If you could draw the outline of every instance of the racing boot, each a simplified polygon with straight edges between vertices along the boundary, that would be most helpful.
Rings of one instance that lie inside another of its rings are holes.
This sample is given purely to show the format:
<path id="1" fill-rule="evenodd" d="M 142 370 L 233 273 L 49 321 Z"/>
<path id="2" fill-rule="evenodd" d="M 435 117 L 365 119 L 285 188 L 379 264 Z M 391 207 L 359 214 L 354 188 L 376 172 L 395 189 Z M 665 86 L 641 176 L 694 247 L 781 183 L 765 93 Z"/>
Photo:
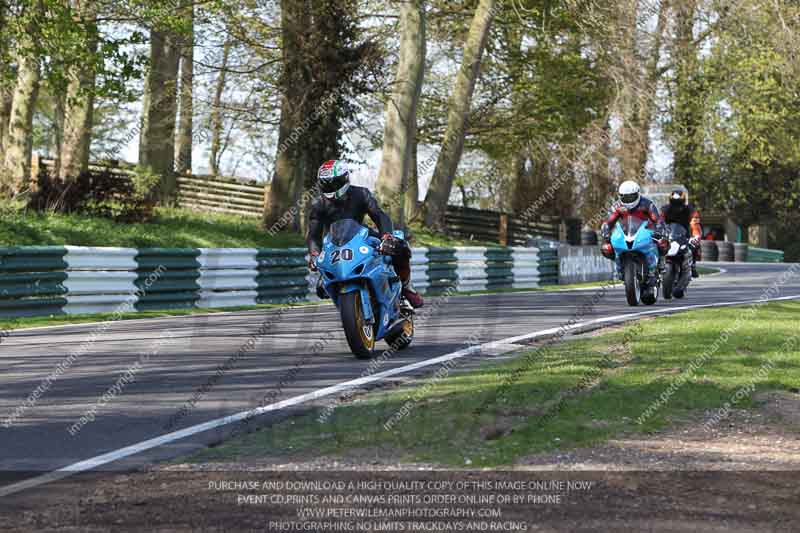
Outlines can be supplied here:
<path id="1" fill-rule="evenodd" d="M 424 301 L 422 297 L 413 287 L 410 280 L 403 281 L 402 295 L 408 302 L 413 308 L 417 309 L 423 307 Z"/>
<path id="2" fill-rule="evenodd" d="M 396 257 L 393 263 L 396 271 L 402 283 L 402 295 L 411 306 L 416 309 L 423 307 L 424 303 L 422 296 L 413 288 L 411 280 L 410 253 L 407 257 Z"/>
<path id="3" fill-rule="evenodd" d="M 699 277 L 699 274 L 697 270 L 696 264 L 693 261 L 691 268 L 691 270 L 692 278 L 696 278 L 695 279 Z"/>

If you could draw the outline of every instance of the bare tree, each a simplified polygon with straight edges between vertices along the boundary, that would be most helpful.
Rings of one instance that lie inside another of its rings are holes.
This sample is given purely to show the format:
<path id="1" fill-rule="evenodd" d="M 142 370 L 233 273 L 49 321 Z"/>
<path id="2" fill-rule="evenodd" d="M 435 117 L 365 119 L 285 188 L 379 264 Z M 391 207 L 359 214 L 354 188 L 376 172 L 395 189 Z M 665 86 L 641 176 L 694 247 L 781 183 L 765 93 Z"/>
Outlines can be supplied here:
<path id="1" fill-rule="evenodd" d="M 184 36 L 180 52 L 180 85 L 178 131 L 175 142 L 176 165 L 175 169 L 178 174 L 190 173 L 192 169 L 193 116 L 194 42 L 194 8 L 192 4 L 187 8 L 190 27 L 189 34 Z"/>
<path id="2" fill-rule="evenodd" d="M 213 175 L 219 175 L 220 171 L 219 167 L 222 149 L 223 120 L 222 113 L 222 97 L 226 84 L 226 76 L 232 43 L 228 39 L 223 46 L 223 54 L 220 68 L 216 82 L 209 123 L 209 127 L 211 134 L 211 145 L 209 155 L 209 166 Z"/>
<path id="3" fill-rule="evenodd" d="M 61 140 L 59 144 L 59 158 L 58 175 L 61 180 L 74 180 L 88 169 L 92 127 L 96 70 L 94 61 L 88 61 L 84 63 L 72 65 L 68 71 L 69 80 L 65 99 Z M 92 21 L 95 16 L 95 3 L 83 1 L 77 4 L 77 14 L 86 25 L 90 36 L 88 46 L 93 57 L 97 45 L 97 30 Z"/>
<path id="4" fill-rule="evenodd" d="M 153 28 L 150 39 L 150 70 L 147 79 L 147 106 L 143 111 L 146 115 L 141 142 L 142 150 L 139 156 L 140 165 L 148 167 L 161 176 L 160 198 L 162 202 L 170 202 L 176 193 L 177 183 L 174 168 L 174 146 L 175 124 L 177 109 L 177 81 L 180 52 L 180 38 L 172 32 Z"/>
<path id="5" fill-rule="evenodd" d="M 17 59 L 18 70 L 16 83 L 13 92 L 5 148 L 2 175 L 0 179 L 0 189 L 4 192 L 18 192 L 30 178 L 30 166 L 33 138 L 33 116 L 40 84 L 40 63 L 38 57 L 32 57 L 19 52 Z M 20 46 L 18 50 L 24 50 L 24 46 Z"/>
<path id="6" fill-rule="evenodd" d="M 448 121 L 442 146 L 425 200 L 425 222 L 428 227 L 442 229 L 447 205 L 463 150 L 466 127 L 474 90 L 479 74 L 482 56 L 487 41 L 496 3 L 495 0 L 480 0 L 472 21 L 465 44 L 462 62 L 449 103 Z"/>
<path id="7" fill-rule="evenodd" d="M 423 0 L 409 0 L 400 5 L 400 53 L 394 87 L 386 107 L 382 161 L 377 183 L 378 196 L 389 206 L 390 215 L 395 223 L 402 228 L 404 224 L 404 190 L 408 185 L 409 168 L 412 163 L 412 152 L 415 146 L 417 108 L 424 78 L 426 44 L 425 27 L 425 9 Z"/>

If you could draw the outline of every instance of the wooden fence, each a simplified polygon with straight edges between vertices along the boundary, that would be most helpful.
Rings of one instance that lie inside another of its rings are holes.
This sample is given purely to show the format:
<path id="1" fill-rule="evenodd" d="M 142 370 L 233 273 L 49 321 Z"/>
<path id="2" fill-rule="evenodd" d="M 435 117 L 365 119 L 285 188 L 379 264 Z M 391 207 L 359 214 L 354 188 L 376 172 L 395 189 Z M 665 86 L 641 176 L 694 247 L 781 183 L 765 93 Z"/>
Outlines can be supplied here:
<path id="1" fill-rule="evenodd" d="M 524 220 L 506 213 L 455 206 L 448 206 L 445 218 L 448 233 L 454 237 L 469 240 L 498 243 L 509 246 L 525 245 L 531 236 L 572 242 L 579 240 L 577 221 L 567 221 L 566 225 L 556 218 L 544 217 L 535 221 Z M 200 211 L 240 215 L 257 218 L 262 216 L 269 188 L 254 182 L 248 183 L 232 179 L 217 178 L 209 176 L 190 176 L 182 175 L 177 177 L 178 189 L 178 206 Z M 92 164 L 90 171 L 110 171 L 119 178 L 127 179 L 134 173 L 133 167 L 108 167 Z M 55 161 L 35 158 L 32 174 L 37 176 L 40 165 L 52 172 Z"/>
<path id="2" fill-rule="evenodd" d="M 561 235 L 560 220 L 553 218 L 546 218 L 536 221 L 528 221 L 499 212 L 452 206 L 448 206 L 445 219 L 448 233 L 455 237 L 470 240 L 499 243 L 505 245 L 525 245 L 530 236 L 535 236 L 558 240 Z M 238 214 L 257 217 L 262 215 L 267 188 L 238 182 L 202 177 L 179 177 L 178 181 L 179 187 L 178 200 L 180 206 L 198 210 Z"/>
<path id="3" fill-rule="evenodd" d="M 266 188 L 262 186 L 245 184 L 232 180 L 222 180 L 213 178 L 180 176 L 178 180 L 178 204 L 182 207 L 198 210 L 259 217 L 263 214 Z"/>
<path id="4" fill-rule="evenodd" d="M 448 206 L 445 217 L 447 232 L 453 236 L 465 239 L 499 243 L 508 246 L 525 245 L 531 236 L 557 240 L 566 235 L 562 235 L 561 220 L 551 217 L 543 217 L 538 220 L 526 220 L 509 214 L 492 211 L 454 206 Z"/>

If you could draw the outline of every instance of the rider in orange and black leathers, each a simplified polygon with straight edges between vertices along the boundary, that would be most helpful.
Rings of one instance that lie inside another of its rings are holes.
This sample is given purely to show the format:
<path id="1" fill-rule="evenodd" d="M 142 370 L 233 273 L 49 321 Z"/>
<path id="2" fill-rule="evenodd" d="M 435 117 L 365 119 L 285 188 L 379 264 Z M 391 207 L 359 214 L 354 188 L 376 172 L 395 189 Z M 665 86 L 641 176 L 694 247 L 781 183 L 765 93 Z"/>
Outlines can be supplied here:
<path id="1" fill-rule="evenodd" d="M 693 253 L 694 261 L 692 268 L 692 277 L 697 278 L 698 274 L 695 263 L 701 260 L 700 245 L 700 241 L 702 238 L 702 233 L 700 213 L 691 203 L 688 203 L 685 191 L 681 190 L 676 190 L 671 193 L 669 203 L 661 207 L 661 216 L 666 224 L 676 223 L 682 225 L 691 236 L 690 245 Z"/>

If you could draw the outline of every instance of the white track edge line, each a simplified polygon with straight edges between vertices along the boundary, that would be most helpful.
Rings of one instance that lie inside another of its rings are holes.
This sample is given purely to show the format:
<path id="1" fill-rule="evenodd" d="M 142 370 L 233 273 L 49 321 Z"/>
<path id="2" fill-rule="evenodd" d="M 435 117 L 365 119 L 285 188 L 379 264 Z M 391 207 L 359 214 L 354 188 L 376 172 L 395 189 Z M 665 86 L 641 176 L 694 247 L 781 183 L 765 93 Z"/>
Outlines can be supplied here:
<path id="1" fill-rule="evenodd" d="M 9 485 L 0 488 L 0 497 L 7 496 L 80 473 L 89 471 L 97 467 L 206 431 L 269 412 L 304 403 L 396 375 L 433 365 L 464 357 L 500 344 L 511 344 L 524 340 L 554 335 L 561 330 L 571 331 L 593 325 L 626 321 L 644 316 L 648 316 L 660 313 L 669 314 L 682 311 L 713 307 L 721 307 L 800 299 L 800 295 L 775 298 L 705 304 L 700 304 L 630 313 L 586 321 L 567 326 L 561 326 L 523 335 L 498 340 L 474 346 L 431 359 L 425 360 L 341 383 L 268 405 L 216 419 L 157 437 L 60 468 L 42 475 Z"/>

